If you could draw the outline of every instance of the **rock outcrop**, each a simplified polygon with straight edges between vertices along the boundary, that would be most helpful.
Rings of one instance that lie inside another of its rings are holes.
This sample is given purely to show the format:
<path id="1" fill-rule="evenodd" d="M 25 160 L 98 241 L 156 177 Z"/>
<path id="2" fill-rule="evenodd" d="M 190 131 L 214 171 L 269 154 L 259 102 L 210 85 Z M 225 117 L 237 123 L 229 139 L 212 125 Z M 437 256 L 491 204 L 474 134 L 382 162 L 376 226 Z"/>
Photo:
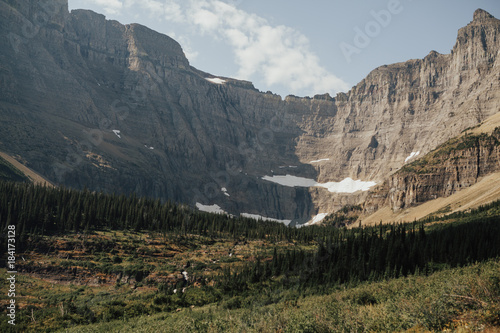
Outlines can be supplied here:
<path id="1" fill-rule="evenodd" d="M 262 179 L 263 176 L 291 174 L 316 180 L 322 183 L 352 179 L 382 183 L 388 176 L 403 166 L 406 158 L 417 150 L 423 155 L 468 127 L 475 125 L 499 110 L 500 98 L 499 21 L 484 11 L 476 11 L 472 22 L 460 30 L 452 54 L 444 55 L 432 51 L 426 58 L 377 68 L 350 91 L 332 98 L 328 94 L 303 98 L 288 96 L 283 100 L 275 94 L 258 92 L 249 82 L 217 77 L 191 67 L 179 44 L 170 38 L 137 24 L 124 25 L 87 10 L 68 11 L 67 1 L 0 0 L 0 116 L 2 120 L 0 135 L 0 150 L 22 156 L 29 166 L 54 182 L 72 187 L 149 196 L 191 204 L 218 205 L 232 214 L 251 213 L 274 218 L 302 221 L 319 212 L 330 212 L 347 204 L 354 204 L 364 199 L 368 192 L 351 194 L 331 193 L 325 188 L 286 187 Z"/>
<path id="2" fill-rule="evenodd" d="M 425 156 L 407 165 L 392 175 L 383 186 L 381 186 L 371 193 L 365 205 L 369 212 L 388 205 L 395 212 L 438 198 L 447 197 L 463 189 L 474 185 L 484 176 L 500 171 L 500 127 L 498 127 L 490 134 L 485 133 L 477 134 L 468 133 L 448 141 Z"/>

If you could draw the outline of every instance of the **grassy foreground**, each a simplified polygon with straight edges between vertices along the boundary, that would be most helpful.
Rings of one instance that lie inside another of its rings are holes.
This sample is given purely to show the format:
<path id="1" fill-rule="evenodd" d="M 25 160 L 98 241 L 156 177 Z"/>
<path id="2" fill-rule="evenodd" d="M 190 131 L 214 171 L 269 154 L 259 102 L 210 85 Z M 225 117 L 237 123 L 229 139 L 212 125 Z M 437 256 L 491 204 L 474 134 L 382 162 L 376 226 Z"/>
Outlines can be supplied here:
<path id="1" fill-rule="evenodd" d="M 0 224 L 4 230 L 16 229 L 16 327 L 7 323 L 7 293 L 0 293 L 0 332 L 232 332 L 308 332 L 495 331 L 500 325 L 500 200 L 464 213 L 448 215 L 445 221 L 431 219 L 407 225 L 392 225 L 349 229 L 330 226 L 313 226 L 306 228 L 289 228 L 282 224 L 196 212 L 186 207 L 140 198 L 0 182 Z M 7 290 L 8 279 L 1 278 L 0 289 Z M 0 247 L 7 248 L 7 237 L 0 238 Z M 6 276 L 6 269 L 0 269 L 0 276 Z"/>
<path id="2" fill-rule="evenodd" d="M 500 325 L 500 259 L 461 268 L 443 270 L 428 276 L 413 276 L 374 283 L 364 283 L 355 287 L 342 290 L 333 290 L 329 295 L 298 297 L 292 294 L 275 304 L 263 305 L 271 296 L 263 289 L 260 299 L 242 308 L 231 309 L 228 302 L 180 310 L 176 312 L 151 315 L 125 320 L 75 327 L 60 332 L 310 332 L 398 332 L 402 331 L 421 332 L 433 331 L 464 332 L 497 332 Z"/>

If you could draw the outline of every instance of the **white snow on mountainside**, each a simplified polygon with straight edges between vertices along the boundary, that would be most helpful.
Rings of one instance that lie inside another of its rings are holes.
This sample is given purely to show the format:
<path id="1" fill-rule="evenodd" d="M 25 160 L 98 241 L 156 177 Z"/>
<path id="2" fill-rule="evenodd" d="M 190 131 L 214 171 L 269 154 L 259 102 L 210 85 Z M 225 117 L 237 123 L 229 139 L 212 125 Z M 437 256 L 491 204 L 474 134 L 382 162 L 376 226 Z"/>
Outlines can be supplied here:
<path id="1" fill-rule="evenodd" d="M 227 81 L 220 78 L 206 78 L 206 80 L 215 84 L 222 84 L 226 82 Z"/>
<path id="2" fill-rule="evenodd" d="M 226 214 L 226 213 L 221 207 L 216 204 L 212 205 L 204 205 L 200 203 L 196 203 L 196 207 L 201 211 L 211 213 L 222 214 Z"/>
<path id="3" fill-rule="evenodd" d="M 413 152 L 406 158 L 404 163 L 406 163 L 411 159 L 419 155 L 420 153 L 420 151 L 416 151 L 418 152 Z"/>
<path id="4" fill-rule="evenodd" d="M 317 163 L 325 161 L 329 161 L 331 159 L 327 158 L 323 158 L 325 159 L 320 159 L 311 161 L 308 163 Z"/>
<path id="5" fill-rule="evenodd" d="M 327 215 L 328 217 L 328 213 L 319 213 L 318 215 L 314 216 L 314 218 L 308 222 L 304 224 L 304 226 L 308 226 L 316 224 L 324 220 L 324 217 L 325 219 Z"/>
<path id="6" fill-rule="evenodd" d="M 268 181 L 276 183 L 284 186 L 293 187 L 322 187 L 328 189 L 329 192 L 336 193 L 353 193 L 359 191 L 366 191 L 377 184 L 374 182 L 368 181 L 354 180 L 350 178 L 346 178 L 340 182 L 335 182 L 319 183 L 312 179 L 305 178 L 303 177 L 299 177 L 288 174 L 284 176 L 265 176 L 261 179 Z"/>

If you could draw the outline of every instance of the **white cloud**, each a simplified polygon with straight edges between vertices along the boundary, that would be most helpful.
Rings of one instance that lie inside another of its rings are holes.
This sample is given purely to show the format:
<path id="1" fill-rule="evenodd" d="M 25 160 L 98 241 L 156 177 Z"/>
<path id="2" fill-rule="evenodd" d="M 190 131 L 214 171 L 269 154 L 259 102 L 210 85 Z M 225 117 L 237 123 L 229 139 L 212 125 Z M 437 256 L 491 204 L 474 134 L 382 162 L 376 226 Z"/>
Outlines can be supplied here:
<path id="1" fill-rule="evenodd" d="M 192 46 L 191 39 L 186 36 L 179 36 L 174 33 L 176 32 L 170 32 L 166 34 L 172 38 L 179 42 L 182 47 L 183 50 L 185 55 L 190 62 L 194 61 L 198 56 L 199 52 L 194 50 Z"/>
<path id="2" fill-rule="evenodd" d="M 104 7 L 103 8 L 107 14 L 116 14 L 120 12 L 123 6 L 123 4 L 121 0 L 90 0 L 90 2 L 91 2 L 102 7 Z"/>
<path id="3" fill-rule="evenodd" d="M 207 10 L 202 9 L 198 11 L 193 13 L 192 17 L 193 23 L 197 25 L 201 28 L 202 32 L 212 32 L 218 28 L 219 26 L 220 21 L 216 14 L 212 12 Z"/>
<path id="4" fill-rule="evenodd" d="M 250 80 L 260 79 L 269 86 L 285 86 L 292 94 L 299 94 L 305 92 L 309 94 L 344 91 L 349 88 L 348 84 L 322 67 L 317 56 L 311 51 L 308 38 L 293 28 L 281 25 L 273 26 L 264 18 L 237 8 L 233 4 L 217 0 L 90 0 L 116 12 L 124 7 L 128 8 L 134 5 L 147 10 L 154 16 L 194 27 L 199 34 L 223 41 L 232 47 L 236 63 L 239 67 L 237 77 L 241 79 Z M 196 52 L 188 52 L 195 56 Z"/>

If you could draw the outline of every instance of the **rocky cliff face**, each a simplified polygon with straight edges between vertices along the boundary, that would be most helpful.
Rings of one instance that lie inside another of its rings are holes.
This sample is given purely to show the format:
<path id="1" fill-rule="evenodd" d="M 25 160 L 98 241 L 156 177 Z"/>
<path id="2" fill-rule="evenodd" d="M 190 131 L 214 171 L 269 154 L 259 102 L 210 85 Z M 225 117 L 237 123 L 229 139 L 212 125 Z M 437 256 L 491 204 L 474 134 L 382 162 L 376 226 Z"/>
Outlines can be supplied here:
<path id="1" fill-rule="evenodd" d="M 305 133 L 300 137 L 297 148 L 297 154 L 302 157 L 317 157 L 319 151 L 321 156 L 333 157 L 329 162 L 318 166 L 319 180 L 338 179 L 349 176 L 354 179 L 373 180 L 381 183 L 389 175 L 402 167 L 409 156 L 423 156 L 448 139 L 456 136 L 464 129 L 477 124 L 500 110 L 500 60 L 498 56 L 500 48 L 500 22 L 481 9 L 474 13 L 473 21 L 459 31 L 457 41 L 451 53 L 445 55 L 432 51 L 423 59 L 379 67 L 373 71 L 349 92 L 335 97 L 336 116 L 318 121 L 313 117 L 305 119 Z M 339 201 L 338 196 L 329 196 L 322 193 L 322 209 L 332 210 Z"/>
<path id="2" fill-rule="evenodd" d="M 209 81 L 215 77 L 190 66 L 179 44 L 170 38 L 139 25 L 123 25 L 114 21 L 107 21 L 104 16 L 86 10 L 67 11 L 67 2 L 51 0 L 48 10 L 37 1 L 0 1 L 0 26 L 5 38 L 1 38 L 0 111 L 4 127 L 0 134 L 1 150 L 21 155 L 29 165 L 56 183 L 74 187 L 151 196 L 192 204 L 217 205 L 234 214 L 245 212 L 283 219 L 294 219 L 309 216 L 314 209 L 307 189 L 283 187 L 260 179 L 283 165 L 301 165 L 294 151 L 294 139 L 302 132 L 297 125 L 303 111 L 294 109 L 284 116 L 286 105 L 278 95 L 260 93 L 249 83 L 226 78 Z M 315 169 L 306 165 L 299 169 L 314 178 Z M 307 101 L 312 109 L 315 102 Z"/>
<path id="3" fill-rule="evenodd" d="M 424 59 L 381 67 L 375 70 L 349 92 L 332 98 L 327 95 L 304 98 L 289 96 L 283 100 L 277 95 L 257 91 L 251 83 L 227 78 L 217 78 L 190 66 L 179 44 L 170 38 L 140 25 L 123 25 L 90 11 L 80 10 L 68 12 L 66 0 L 53 0 L 42 3 L 34 0 L 12 1 L 1 0 L 0 5 L 0 82 L 1 150 L 22 156 L 28 165 L 56 183 L 74 187 L 151 196 L 192 204 L 216 205 L 233 214 L 250 213 L 281 219 L 305 220 L 319 212 L 330 212 L 346 204 L 358 203 L 368 192 L 351 194 L 333 193 L 321 187 L 287 187 L 264 180 L 263 176 L 291 174 L 316 180 L 321 183 L 338 182 L 347 177 L 357 180 L 381 182 L 390 174 L 403 166 L 405 158 L 413 152 L 420 151 L 422 155 L 469 127 L 498 111 L 500 103 L 499 21 L 483 11 L 477 11 L 472 22 L 459 31 L 457 42 L 451 54 L 443 55 L 432 52 Z"/>
<path id="4" fill-rule="evenodd" d="M 500 171 L 500 127 L 498 127 L 490 134 L 482 133 L 478 135 L 468 133 L 457 138 L 451 139 L 422 158 L 407 165 L 391 176 L 385 184 L 372 193 L 366 205 L 368 210 L 388 206 L 395 212 L 410 207 L 441 197 L 447 197 L 463 189 L 474 185 L 483 177 L 489 174 Z"/>

